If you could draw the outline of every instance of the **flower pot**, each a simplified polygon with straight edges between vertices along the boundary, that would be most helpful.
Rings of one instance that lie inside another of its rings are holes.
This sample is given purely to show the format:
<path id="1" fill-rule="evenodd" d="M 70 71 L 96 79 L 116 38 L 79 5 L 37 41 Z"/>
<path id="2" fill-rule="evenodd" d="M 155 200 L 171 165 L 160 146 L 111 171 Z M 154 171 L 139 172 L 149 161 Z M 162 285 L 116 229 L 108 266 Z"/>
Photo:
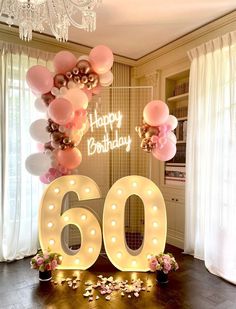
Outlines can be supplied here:
<path id="1" fill-rule="evenodd" d="M 166 274 L 162 271 L 158 271 L 156 272 L 157 278 L 157 282 L 160 284 L 167 284 L 168 282 L 168 274 Z"/>
<path id="2" fill-rule="evenodd" d="M 42 281 L 48 281 L 52 279 L 52 276 L 51 271 L 43 271 L 45 272 L 39 271 L 39 280 Z"/>

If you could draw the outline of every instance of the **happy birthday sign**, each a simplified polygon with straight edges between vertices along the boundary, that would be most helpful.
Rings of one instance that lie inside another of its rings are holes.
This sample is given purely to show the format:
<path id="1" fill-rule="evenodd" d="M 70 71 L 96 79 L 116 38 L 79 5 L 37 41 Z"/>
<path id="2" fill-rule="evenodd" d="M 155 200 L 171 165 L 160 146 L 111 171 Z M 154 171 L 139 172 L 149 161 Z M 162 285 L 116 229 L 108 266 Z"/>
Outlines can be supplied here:
<path id="1" fill-rule="evenodd" d="M 131 148 L 131 143 L 132 141 L 130 135 L 124 136 L 119 135 L 119 130 L 122 126 L 123 116 L 120 111 L 113 113 L 114 112 L 101 116 L 100 117 L 95 109 L 94 113 L 89 115 L 90 127 L 92 133 L 97 129 L 103 128 L 105 133 L 102 140 L 98 141 L 93 137 L 92 137 L 87 140 L 88 154 L 89 156 L 93 155 L 97 153 L 106 153 L 110 151 L 124 146 L 126 151 L 129 152 Z M 114 129 L 114 134 L 112 139 L 110 134 Z"/>

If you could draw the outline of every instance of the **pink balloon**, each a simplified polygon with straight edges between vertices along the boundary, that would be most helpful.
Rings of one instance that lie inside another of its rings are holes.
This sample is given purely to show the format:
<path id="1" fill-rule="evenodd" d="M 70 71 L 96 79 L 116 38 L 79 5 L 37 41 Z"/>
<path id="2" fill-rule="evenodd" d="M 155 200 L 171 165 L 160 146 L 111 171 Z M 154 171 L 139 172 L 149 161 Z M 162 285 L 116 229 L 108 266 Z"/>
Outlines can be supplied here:
<path id="1" fill-rule="evenodd" d="M 100 85 L 96 86 L 96 87 L 92 89 L 92 93 L 95 94 L 95 95 L 100 93 L 102 89 L 102 87 L 103 86 Z"/>
<path id="2" fill-rule="evenodd" d="M 165 121 L 165 125 L 169 126 L 170 128 L 170 130 L 174 130 L 177 126 L 178 125 L 178 121 L 176 117 L 172 115 L 169 115 L 166 122 Z"/>
<path id="3" fill-rule="evenodd" d="M 57 159 L 59 163 L 63 166 L 68 169 L 73 169 L 80 165 L 82 158 L 81 152 L 75 147 L 76 148 L 69 148 L 65 150 L 59 150 L 57 155 Z"/>
<path id="4" fill-rule="evenodd" d="M 176 153 L 176 145 L 169 140 L 167 140 L 167 142 L 163 145 L 162 149 L 154 148 L 152 152 L 153 156 L 157 159 L 161 161 L 168 161 L 174 157 Z"/>
<path id="5" fill-rule="evenodd" d="M 68 123 L 73 119 L 74 115 L 74 109 L 72 103 L 64 98 L 57 98 L 51 102 L 48 108 L 48 112 L 49 116 L 52 120 L 58 124 L 63 125 L 67 124 Z"/>
<path id="6" fill-rule="evenodd" d="M 38 151 L 40 152 L 44 152 L 45 148 L 44 149 L 44 144 L 40 143 L 36 143 L 38 144 L 36 146 Z"/>
<path id="7" fill-rule="evenodd" d="M 99 76 L 99 79 L 100 85 L 106 87 L 111 85 L 113 81 L 113 73 L 110 71 L 107 72 Z"/>
<path id="8" fill-rule="evenodd" d="M 59 51 L 55 56 L 53 60 L 53 62 L 56 73 L 65 73 L 71 70 L 76 66 L 77 60 L 76 58 L 71 52 L 67 51 Z"/>
<path id="9" fill-rule="evenodd" d="M 40 181 L 44 184 L 49 184 L 50 182 L 47 176 L 46 177 L 47 173 L 43 175 L 42 175 L 39 177 Z"/>
<path id="10" fill-rule="evenodd" d="M 147 104 L 144 109 L 143 113 L 144 121 L 151 126 L 158 126 L 165 123 L 167 121 L 169 114 L 169 109 L 167 105 L 167 104 L 162 101 L 158 100 L 154 101 L 152 101 Z"/>
<path id="11" fill-rule="evenodd" d="M 65 96 L 63 97 L 66 99 L 70 101 L 73 105 L 74 111 L 81 109 L 81 108 L 86 109 L 88 106 L 88 98 L 86 94 L 80 89 L 76 87 L 77 88 L 72 88 L 67 91 Z"/>
<path id="12" fill-rule="evenodd" d="M 92 97 L 92 94 L 93 88 L 92 91 L 87 89 L 88 88 L 83 88 L 83 90 L 82 90 L 86 95 L 88 99 L 88 101 L 91 101 Z"/>
<path id="13" fill-rule="evenodd" d="M 52 90 L 53 84 L 53 78 L 51 73 L 46 67 L 39 65 L 35 65 L 30 68 L 27 72 L 26 76 L 26 80 L 28 85 L 31 89 L 33 93 L 43 94 L 48 92 Z"/>
<path id="14" fill-rule="evenodd" d="M 97 74 L 103 74 L 109 71 L 111 68 L 113 64 L 114 58 L 111 49 L 103 45 L 98 45 L 92 49 L 89 55 L 89 60 L 92 66 L 92 67 Z"/>

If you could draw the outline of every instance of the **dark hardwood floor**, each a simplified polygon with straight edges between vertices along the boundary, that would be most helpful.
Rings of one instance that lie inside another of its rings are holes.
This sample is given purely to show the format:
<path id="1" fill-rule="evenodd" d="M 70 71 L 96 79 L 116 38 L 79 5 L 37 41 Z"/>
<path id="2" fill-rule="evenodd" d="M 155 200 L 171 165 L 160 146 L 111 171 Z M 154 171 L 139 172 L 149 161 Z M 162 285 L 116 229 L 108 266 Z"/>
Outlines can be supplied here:
<path id="1" fill-rule="evenodd" d="M 82 308 L 94 309 L 97 308 L 109 309 L 138 308 L 171 308 L 176 309 L 180 308 L 209 309 L 213 308 L 218 309 L 236 309 L 236 287 L 215 276 L 210 274 L 204 267 L 204 263 L 190 256 L 182 254 L 180 249 L 167 245 L 166 251 L 173 253 L 179 264 L 180 268 L 177 272 L 169 274 L 169 283 L 164 286 L 156 285 L 155 274 L 151 273 L 143 273 L 121 272 L 115 269 L 111 264 L 107 258 L 100 257 L 93 267 L 86 271 L 55 271 L 52 277 L 56 280 L 60 277 L 71 277 L 75 275 L 81 279 L 77 290 L 68 287 L 66 283 L 62 285 L 56 285 L 50 282 L 46 283 L 39 283 L 38 278 L 38 272 L 30 269 L 29 262 L 31 258 L 28 258 L 10 263 L 0 263 L 0 309 L 39 308 L 57 309 Z M 82 297 L 86 287 L 84 283 L 88 281 L 97 282 L 97 276 L 101 274 L 104 276 L 112 276 L 116 279 L 121 280 L 130 280 L 139 278 L 144 281 L 144 286 L 149 286 L 150 292 L 144 291 L 140 293 L 140 298 L 133 297 L 121 296 L 119 291 L 111 293 L 111 300 L 108 302 L 102 294 L 99 299 L 88 302 L 88 298 Z"/>

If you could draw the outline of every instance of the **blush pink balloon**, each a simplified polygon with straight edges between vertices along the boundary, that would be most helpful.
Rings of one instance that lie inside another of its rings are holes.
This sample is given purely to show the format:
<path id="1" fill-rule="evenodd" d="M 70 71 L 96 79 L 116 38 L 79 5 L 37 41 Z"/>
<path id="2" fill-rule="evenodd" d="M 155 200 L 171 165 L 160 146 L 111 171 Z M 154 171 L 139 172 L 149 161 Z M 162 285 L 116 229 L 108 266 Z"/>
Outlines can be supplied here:
<path id="1" fill-rule="evenodd" d="M 155 148 L 153 149 L 152 153 L 155 158 L 161 161 L 168 161 L 174 157 L 176 153 L 176 145 L 172 142 L 169 140 L 167 140 L 167 141 L 163 146 L 161 149 Z"/>
<path id="2" fill-rule="evenodd" d="M 43 94 L 48 92 L 52 90 L 53 84 L 53 78 L 51 73 L 46 67 L 39 65 L 35 65 L 30 68 L 27 72 L 26 76 L 26 80 L 28 85 L 31 89 L 33 93 Z"/>
<path id="3" fill-rule="evenodd" d="M 92 89 L 92 93 L 95 94 L 95 95 L 100 93 L 102 89 L 102 87 L 103 86 L 100 85 L 96 86 L 96 87 Z"/>
<path id="4" fill-rule="evenodd" d="M 92 97 L 92 91 L 87 89 L 88 88 L 84 88 L 82 91 L 85 93 L 88 99 L 88 101 L 91 101 Z"/>
<path id="5" fill-rule="evenodd" d="M 82 160 L 82 156 L 80 151 L 75 147 L 76 148 L 69 148 L 65 150 L 59 150 L 57 154 L 57 159 L 59 163 L 63 166 L 68 169 L 73 169 L 79 166 Z"/>
<path id="6" fill-rule="evenodd" d="M 76 66 L 77 61 L 76 57 L 70 52 L 68 51 L 59 51 L 55 56 L 53 60 L 53 62 L 56 74 L 57 73 L 65 73 L 71 70 Z"/>
<path id="7" fill-rule="evenodd" d="M 36 146 L 38 151 L 40 152 L 44 152 L 45 148 L 44 149 L 44 144 L 40 143 L 36 143 L 38 144 Z"/>
<path id="8" fill-rule="evenodd" d="M 81 89 L 77 88 L 72 88 L 67 91 L 65 96 L 63 97 L 66 99 L 70 101 L 73 105 L 74 111 L 81 109 L 81 108 L 86 109 L 88 106 L 88 98 L 86 94 Z"/>
<path id="9" fill-rule="evenodd" d="M 178 125 L 178 121 L 176 117 L 172 115 L 169 115 L 166 122 L 165 121 L 165 125 L 169 126 L 170 130 L 174 130 L 177 126 Z"/>
<path id="10" fill-rule="evenodd" d="M 51 119 L 58 124 L 63 125 L 67 124 L 68 123 L 73 119 L 74 115 L 74 109 L 72 103 L 64 98 L 57 98 L 51 102 L 48 108 L 48 114 Z"/>
<path id="11" fill-rule="evenodd" d="M 158 126 L 165 123 L 167 121 L 169 114 L 169 109 L 167 105 L 167 104 L 162 101 L 158 100 L 154 101 L 152 101 L 147 104 L 144 109 L 143 113 L 144 121 L 151 126 Z"/>
<path id="12" fill-rule="evenodd" d="M 39 177 L 40 181 L 44 184 L 49 184 L 50 182 L 50 181 L 46 175 L 47 175 L 47 173 L 43 175 L 42 175 Z"/>
<path id="13" fill-rule="evenodd" d="M 89 55 L 89 60 L 92 66 L 92 67 L 97 74 L 103 74 L 109 71 L 111 68 L 113 64 L 114 58 L 111 49 L 106 46 L 102 45 L 98 45 L 92 49 Z"/>

